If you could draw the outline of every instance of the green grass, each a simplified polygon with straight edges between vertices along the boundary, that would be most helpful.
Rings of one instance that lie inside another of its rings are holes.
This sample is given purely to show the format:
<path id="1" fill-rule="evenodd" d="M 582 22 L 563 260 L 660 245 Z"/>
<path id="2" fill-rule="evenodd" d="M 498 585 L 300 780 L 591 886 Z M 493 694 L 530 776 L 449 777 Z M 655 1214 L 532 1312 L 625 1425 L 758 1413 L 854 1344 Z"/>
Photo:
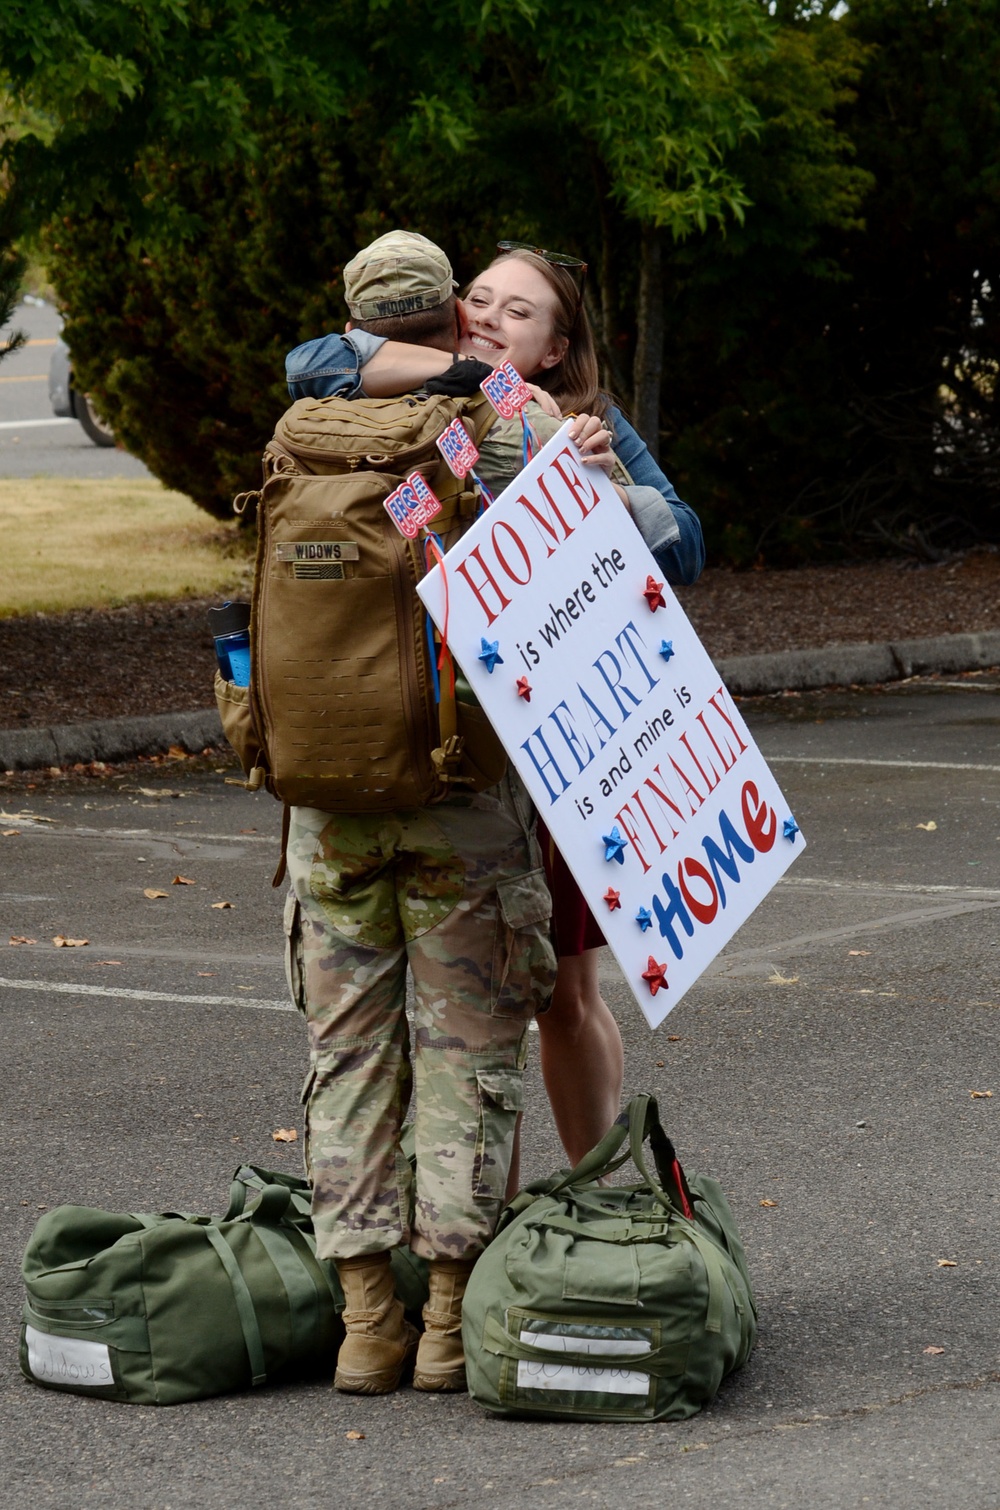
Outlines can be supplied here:
<path id="1" fill-rule="evenodd" d="M 215 521 L 185 497 L 151 480 L 89 480 L 35 479 L 0 479 L 0 520 L 4 566 L 0 575 L 0 618 L 42 611 L 56 613 L 77 609 L 113 607 L 128 602 L 245 594 L 252 576 L 253 540 L 233 524 Z"/>

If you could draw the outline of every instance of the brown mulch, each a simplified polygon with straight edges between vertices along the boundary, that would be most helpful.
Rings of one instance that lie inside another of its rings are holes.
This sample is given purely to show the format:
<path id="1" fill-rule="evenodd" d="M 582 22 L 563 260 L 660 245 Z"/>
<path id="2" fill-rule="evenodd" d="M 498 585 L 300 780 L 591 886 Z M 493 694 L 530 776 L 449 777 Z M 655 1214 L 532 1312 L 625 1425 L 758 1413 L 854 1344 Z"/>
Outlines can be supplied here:
<path id="1" fill-rule="evenodd" d="M 1000 629 L 1000 551 L 987 547 L 932 566 L 898 559 L 844 566 L 738 572 L 720 568 L 707 570 L 697 585 L 678 591 L 681 601 L 712 657 L 952 633 Z M 197 710 L 212 705 L 213 646 L 204 615 L 210 602 L 196 600 L 0 620 L 0 728 L 26 728 L 136 714 Z"/>

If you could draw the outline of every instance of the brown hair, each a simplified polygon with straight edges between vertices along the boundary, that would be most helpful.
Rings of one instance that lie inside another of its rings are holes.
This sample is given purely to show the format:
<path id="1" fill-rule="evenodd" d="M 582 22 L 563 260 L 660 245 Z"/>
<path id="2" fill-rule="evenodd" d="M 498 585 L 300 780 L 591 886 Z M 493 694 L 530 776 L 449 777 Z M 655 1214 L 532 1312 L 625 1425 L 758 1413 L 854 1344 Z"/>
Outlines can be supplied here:
<path id="1" fill-rule="evenodd" d="M 569 342 L 564 358 L 552 367 L 537 374 L 523 374 L 527 379 L 551 394 L 564 413 L 590 413 L 606 419 L 611 403 L 609 396 L 600 389 L 597 355 L 591 327 L 581 300 L 578 279 L 571 270 L 548 261 L 537 253 L 519 248 L 494 258 L 489 267 L 517 258 L 540 272 L 556 296 L 555 311 L 555 332 Z"/>
<path id="2" fill-rule="evenodd" d="M 456 299 L 453 293 L 442 303 L 429 309 L 418 310 L 405 314 L 354 320 L 351 327 L 396 341 L 452 351 L 457 343 L 457 322 Z"/>

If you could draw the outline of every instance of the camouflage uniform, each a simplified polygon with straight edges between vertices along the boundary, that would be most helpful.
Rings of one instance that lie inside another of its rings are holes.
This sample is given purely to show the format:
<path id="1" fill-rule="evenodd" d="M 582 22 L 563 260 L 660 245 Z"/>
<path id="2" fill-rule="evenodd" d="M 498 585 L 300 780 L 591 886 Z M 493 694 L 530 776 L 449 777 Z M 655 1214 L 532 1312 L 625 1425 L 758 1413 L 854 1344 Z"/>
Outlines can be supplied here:
<path id="1" fill-rule="evenodd" d="M 335 815 L 308 808 L 293 808 L 287 855 L 292 888 L 286 909 L 287 969 L 292 996 L 308 1020 L 311 1069 L 305 1086 L 307 1167 L 314 1187 L 314 1219 L 320 1256 L 342 1258 L 386 1250 L 406 1241 L 425 1258 L 474 1258 L 490 1238 L 502 1203 L 521 1096 L 528 1021 L 551 993 L 556 965 L 548 930 L 551 905 L 532 828 L 532 804 L 513 772 L 494 788 L 427 808 L 384 814 Z M 416 1181 L 398 1143 L 412 1084 L 415 1091 Z M 405 1007 L 406 964 L 412 969 L 415 997 L 412 1046 Z"/>

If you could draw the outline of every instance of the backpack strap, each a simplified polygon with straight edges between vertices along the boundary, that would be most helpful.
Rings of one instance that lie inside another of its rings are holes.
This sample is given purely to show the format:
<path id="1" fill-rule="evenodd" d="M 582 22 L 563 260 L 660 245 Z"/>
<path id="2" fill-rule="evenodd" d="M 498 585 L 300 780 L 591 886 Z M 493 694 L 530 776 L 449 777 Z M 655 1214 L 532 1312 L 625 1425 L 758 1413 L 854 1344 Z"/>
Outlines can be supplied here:
<path id="1" fill-rule="evenodd" d="M 291 806 L 286 802 L 283 803 L 282 830 L 280 844 L 280 853 L 278 863 L 272 879 L 272 887 L 276 888 L 281 885 L 285 877 L 287 868 L 287 848 L 290 831 Z"/>
<path id="2" fill-rule="evenodd" d="M 432 752 L 432 759 L 442 786 L 442 798 L 448 795 L 453 786 L 463 784 L 463 778 L 457 775 L 463 752 L 463 741 L 457 731 L 457 706 L 451 675 L 441 677 L 438 702 L 439 744 Z M 444 506 L 439 522 L 443 532 L 461 523 L 470 524 L 473 516 L 470 506 L 475 496 L 463 479 L 456 479 L 443 461 L 437 491 Z M 496 411 L 483 393 L 458 403 L 458 416 L 473 433 L 472 438 L 478 448 L 497 420 Z M 441 475 L 451 484 L 447 489 L 439 485 Z M 435 631 L 435 643 L 439 642 L 439 634 Z M 453 505 L 453 512 L 449 513 L 449 504 Z"/>

